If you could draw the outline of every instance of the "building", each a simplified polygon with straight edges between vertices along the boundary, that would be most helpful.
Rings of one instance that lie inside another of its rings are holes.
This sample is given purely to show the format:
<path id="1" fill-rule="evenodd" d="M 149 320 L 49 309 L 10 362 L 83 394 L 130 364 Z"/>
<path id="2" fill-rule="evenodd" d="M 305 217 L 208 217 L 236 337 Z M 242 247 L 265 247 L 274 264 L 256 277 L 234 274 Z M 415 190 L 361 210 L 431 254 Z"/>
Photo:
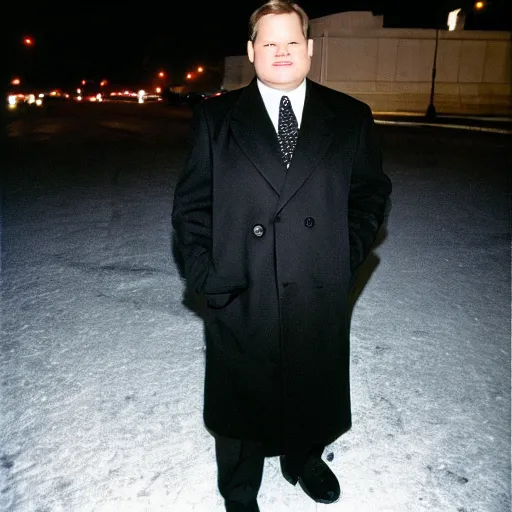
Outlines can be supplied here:
<path id="1" fill-rule="evenodd" d="M 331 88 L 345 92 L 368 103 L 374 111 L 411 112 L 426 113 L 433 91 L 433 102 L 438 113 L 501 115 L 512 115 L 512 33 L 503 31 L 461 30 L 460 23 L 455 30 L 383 28 L 383 16 L 376 16 L 369 12 L 344 12 L 310 20 L 310 37 L 315 41 L 310 78 Z M 223 87 L 228 90 L 235 89 L 247 84 L 253 77 L 253 66 L 245 56 L 226 56 Z"/>

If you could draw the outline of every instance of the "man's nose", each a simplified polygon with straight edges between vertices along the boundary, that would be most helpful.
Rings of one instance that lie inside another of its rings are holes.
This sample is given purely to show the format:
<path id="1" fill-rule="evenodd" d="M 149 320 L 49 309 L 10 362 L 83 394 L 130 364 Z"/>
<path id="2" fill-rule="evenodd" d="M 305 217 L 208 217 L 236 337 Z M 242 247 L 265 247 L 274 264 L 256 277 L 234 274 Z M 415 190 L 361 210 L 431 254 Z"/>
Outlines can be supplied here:
<path id="1" fill-rule="evenodd" d="M 289 55 L 288 45 L 286 44 L 278 44 L 276 48 L 276 56 L 284 56 Z"/>

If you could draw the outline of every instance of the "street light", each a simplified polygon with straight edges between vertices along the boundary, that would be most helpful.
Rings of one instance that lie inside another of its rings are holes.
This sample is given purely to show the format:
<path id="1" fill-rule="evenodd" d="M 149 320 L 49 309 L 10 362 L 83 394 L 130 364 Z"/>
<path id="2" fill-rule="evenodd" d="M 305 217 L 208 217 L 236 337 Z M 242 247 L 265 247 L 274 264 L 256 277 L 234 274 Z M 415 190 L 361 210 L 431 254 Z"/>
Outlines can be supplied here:
<path id="1" fill-rule="evenodd" d="M 435 46 L 434 53 L 432 70 L 431 87 L 429 104 L 427 108 L 426 115 L 427 120 L 432 121 L 436 120 L 437 113 L 434 104 L 435 83 L 436 79 L 437 59 L 439 39 L 439 26 L 436 27 Z M 455 11 L 452 11 L 448 19 L 448 26 L 449 30 L 454 30 L 457 24 L 453 18 L 459 16 L 462 11 L 460 8 Z M 477 10 L 483 10 L 486 6 L 485 1 L 479 0 L 474 3 L 474 8 Z"/>
<path id="2" fill-rule="evenodd" d="M 197 69 L 198 72 L 201 73 L 205 70 L 204 69 L 202 66 L 199 66 Z"/>
<path id="3" fill-rule="evenodd" d="M 162 78 L 166 75 L 165 74 L 163 71 L 160 71 L 158 74 L 159 77 Z"/>
<path id="4" fill-rule="evenodd" d="M 14 78 L 11 82 L 12 85 L 19 85 L 21 82 L 19 78 Z"/>
<path id="5" fill-rule="evenodd" d="M 186 78 L 188 79 L 192 79 L 193 77 L 192 73 L 187 73 Z"/>
<path id="6" fill-rule="evenodd" d="M 25 37 L 23 41 L 24 45 L 28 46 L 32 46 L 34 44 L 34 40 L 30 37 Z"/>

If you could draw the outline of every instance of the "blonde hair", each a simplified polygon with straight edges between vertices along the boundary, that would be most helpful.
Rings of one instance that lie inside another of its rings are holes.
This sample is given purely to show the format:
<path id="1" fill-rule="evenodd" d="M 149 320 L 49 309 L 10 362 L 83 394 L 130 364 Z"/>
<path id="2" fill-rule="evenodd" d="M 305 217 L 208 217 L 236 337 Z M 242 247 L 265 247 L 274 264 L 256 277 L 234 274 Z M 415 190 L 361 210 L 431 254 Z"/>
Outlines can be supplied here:
<path id="1" fill-rule="evenodd" d="M 257 34 L 257 24 L 262 17 L 269 14 L 282 14 L 295 13 L 299 16 L 302 27 L 302 31 L 306 39 L 308 38 L 309 22 L 309 18 L 305 11 L 297 4 L 286 0 L 269 0 L 252 13 L 249 22 L 249 40 L 253 42 L 256 40 Z"/>

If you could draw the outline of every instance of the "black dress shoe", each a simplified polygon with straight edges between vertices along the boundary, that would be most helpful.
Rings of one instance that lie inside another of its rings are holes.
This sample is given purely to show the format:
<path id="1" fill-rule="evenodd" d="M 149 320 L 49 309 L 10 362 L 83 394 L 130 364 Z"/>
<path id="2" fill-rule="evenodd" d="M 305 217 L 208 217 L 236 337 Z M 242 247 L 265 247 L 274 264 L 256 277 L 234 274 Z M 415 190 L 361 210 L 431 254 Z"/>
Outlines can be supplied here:
<path id="1" fill-rule="evenodd" d="M 256 500 L 253 500 L 247 503 L 243 503 L 230 501 L 226 500 L 225 503 L 225 508 L 226 512 L 260 512 L 258 504 Z"/>
<path id="2" fill-rule="evenodd" d="M 301 468 L 295 468 L 285 456 L 280 457 L 281 468 L 284 478 L 294 486 L 298 482 L 305 493 L 316 502 L 327 504 L 336 502 L 340 496 L 340 487 L 337 478 L 327 465 L 321 458 L 314 456 L 310 456 Z"/>

